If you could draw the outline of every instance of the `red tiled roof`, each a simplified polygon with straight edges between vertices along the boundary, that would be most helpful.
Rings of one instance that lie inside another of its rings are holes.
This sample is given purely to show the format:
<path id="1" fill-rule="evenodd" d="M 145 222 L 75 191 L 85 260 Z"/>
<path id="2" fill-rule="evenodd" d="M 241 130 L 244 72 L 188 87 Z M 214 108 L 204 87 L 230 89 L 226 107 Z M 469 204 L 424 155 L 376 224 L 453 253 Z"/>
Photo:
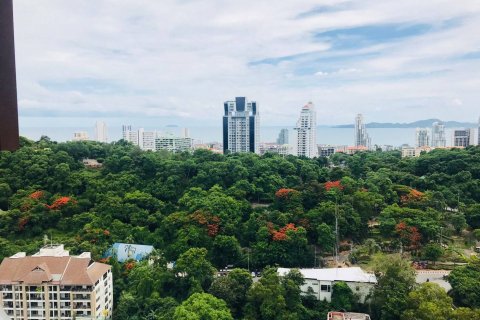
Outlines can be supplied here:
<path id="1" fill-rule="evenodd" d="M 92 262 L 90 258 L 81 258 L 69 256 L 58 257 L 46 256 L 30 256 L 21 258 L 5 258 L 0 265 L 0 284 L 6 284 L 21 283 L 34 285 L 38 285 L 47 282 L 54 284 L 69 285 L 93 285 L 98 280 L 112 267 L 108 265 L 96 262 Z"/>

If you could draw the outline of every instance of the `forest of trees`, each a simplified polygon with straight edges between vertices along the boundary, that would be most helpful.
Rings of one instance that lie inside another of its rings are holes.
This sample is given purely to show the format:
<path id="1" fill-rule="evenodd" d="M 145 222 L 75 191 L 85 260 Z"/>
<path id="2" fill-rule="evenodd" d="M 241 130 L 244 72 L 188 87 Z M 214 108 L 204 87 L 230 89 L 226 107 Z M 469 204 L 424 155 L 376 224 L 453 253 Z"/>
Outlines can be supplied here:
<path id="1" fill-rule="evenodd" d="M 438 243 L 458 238 L 468 247 L 480 239 L 480 148 L 435 150 L 418 158 L 401 159 L 400 152 L 366 152 L 353 155 L 336 154 L 329 158 L 308 159 L 290 156 L 243 154 L 219 155 L 203 149 L 190 153 L 145 152 L 124 141 L 107 144 L 88 142 L 55 143 L 43 136 L 38 142 L 22 139 L 22 146 L 17 152 L 0 152 L 0 260 L 21 250 L 31 254 L 41 248 L 45 234 L 75 253 L 90 251 L 94 259 L 112 263 L 114 278 L 115 319 L 325 319 L 329 310 L 355 310 L 370 313 L 374 319 L 480 319 L 480 259 L 453 252 Z M 362 305 L 341 283 L 335 286 L 331 303 L 300 295 L 301 275 L 296 271 L 281 279 L 273 266 L 297 268 L 323 266 L 322 257 L 331 256 L 336 242 L 335 231 L 336 216 L 338 220 L 341 249 L 355 248 L 350 254 L 351 262 L 367 262 L 378 276 L 378 283 L 367 304 Z M 416 285 L 410 259 L 435 261 L 447 257 L 463 264 L 454 268 L 448 279 L 453 288 L 449 294 L 433 283 Z M 128 261 L 122 265 L 111 258 L 102 260 L 104 253 L 115 242 L 149 244 L 155 246 L 154 263 Z M 81 161 L 86 158 L 96 159 L 104 165 L 100 168 L 86 168 Z M 254 284 L 247 269 L 262 270 L 262 278 Z M 235 269 L 223 277 L 216 277 L 217 271 L 233 264 Z M 170 260 L 176 262 L 173 271 L 165 267 Z"/>

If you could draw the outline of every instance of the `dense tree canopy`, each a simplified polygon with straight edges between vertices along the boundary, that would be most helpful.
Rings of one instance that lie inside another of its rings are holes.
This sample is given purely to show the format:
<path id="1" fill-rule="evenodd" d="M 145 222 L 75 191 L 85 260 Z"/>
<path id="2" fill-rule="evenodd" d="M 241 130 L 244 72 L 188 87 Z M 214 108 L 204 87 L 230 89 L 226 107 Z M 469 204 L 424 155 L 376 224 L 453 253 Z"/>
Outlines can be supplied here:
<path id="1" fill-rule="evenodd" d="M 335 154 L 329 159 L 312 159 L 290 156 L 243 154 L 219 155 L 203 149 L 188 153 L 145 152 L 124 141 L 107 144 L 92 142 L 55 143 L 44 137 L 36 142 L 22 139 L 22 147 L 16 152 L 0 152 L 0 259 L 22 250 L 30 254 L 37 251 L 46 235 L 75 253 L 90 251 L 94 259 L 99 260 L 114 242 L 126 242 L 154 245 L 157 253 L 154 264 L 128 262 L 123 264 L 107 259 L 114 271 L 115 314 L 117 319 L 171 319 L 176 314 L 186 315 L 198 303 L 207 310 L 218 308 L 227 317 L 254 319 L 315 319 L 323 316 L 328 308 L 357 308 L 346 289 L 338 286 L 335 306 L 316 301 L 307 295 L 300 298 L 300 283 L 294 276 L 281 279 L 269 268 L 260 281 L 252 285 L 249 272 L 236 269 L 224 278 L 217 278 L 216 270 L 228 267 L 262 269 L 268 266 L 297 267 L 319 266 L 324 258 L 331 255 L 336 244 L 336 222 L 341 249 L 364 245 L 367 256 L 377 252 L 405 252 L 434 261 L 446 253 L 437 243 L 440 237 L 465 237 L 465 241 L 477 238 L 480 224 L 480 147 L 450 150 L 435 150 L 418 158 L 402 159 L 399 152 L 366 152 L 353 155 Z M 381 319 L 398 319 L 409 310 L 413 281 L 407 261 L 392 257 L 378 271 L 379 286 L 372 294 L 372 314 Z M 467 308 L 479 307 L 478 261 L 454 269 L 449 278 L 454 303 Z M 90 169 L 81 162 L 85 158 L 97 159 L 104 166 Z M 451 316 L 459 318 L 473 310 L 462 308 Z M 172 270 L 165 267 L 168 260 L 176 263 Z M 419 302 L 419 308 L 428 302 Z"/>

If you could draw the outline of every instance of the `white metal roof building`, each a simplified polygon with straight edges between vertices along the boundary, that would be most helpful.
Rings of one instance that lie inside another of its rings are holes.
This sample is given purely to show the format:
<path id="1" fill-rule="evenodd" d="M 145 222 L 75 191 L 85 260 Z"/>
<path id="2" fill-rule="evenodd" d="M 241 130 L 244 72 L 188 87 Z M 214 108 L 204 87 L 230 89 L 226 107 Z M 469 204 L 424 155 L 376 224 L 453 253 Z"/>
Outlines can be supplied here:
<path id="1" fill-rule="evenodd" d="M 313 269 L 299 269 L 305 280 L 304 284 L 301 288 L 303 294 L 311 293 L 319 300 L 324 300 L 331 301 L 332 288 L 335 282 L 345 282 L 350 287 L 354 294 L 358 295 L 361 302 L 364 302 L 367 296 L 370 292 L 377 282 L 377 280 L 374 274 L 368 273 L 358 267 L 351 267 L 349 268 L 335 268 Z M 284 276 L 289 273 L 291 269 L 287 268 L 278 268 L 277 272 L 280 276 Z"/>

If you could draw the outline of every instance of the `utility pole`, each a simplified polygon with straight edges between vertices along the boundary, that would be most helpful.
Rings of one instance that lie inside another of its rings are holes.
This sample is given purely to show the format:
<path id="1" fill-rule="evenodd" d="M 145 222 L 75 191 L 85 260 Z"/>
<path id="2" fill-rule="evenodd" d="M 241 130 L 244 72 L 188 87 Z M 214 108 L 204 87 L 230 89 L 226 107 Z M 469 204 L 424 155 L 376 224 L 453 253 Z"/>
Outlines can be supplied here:
<path id="1" fill-rule="evenodd" d="M 339 238 L 338 219 L 338 197 L 336 197 L 335 214 L 335 238 L 336 236 L 335 243 L 335 260 L 337 267 L 338 265 L 339 245 Z"/>

